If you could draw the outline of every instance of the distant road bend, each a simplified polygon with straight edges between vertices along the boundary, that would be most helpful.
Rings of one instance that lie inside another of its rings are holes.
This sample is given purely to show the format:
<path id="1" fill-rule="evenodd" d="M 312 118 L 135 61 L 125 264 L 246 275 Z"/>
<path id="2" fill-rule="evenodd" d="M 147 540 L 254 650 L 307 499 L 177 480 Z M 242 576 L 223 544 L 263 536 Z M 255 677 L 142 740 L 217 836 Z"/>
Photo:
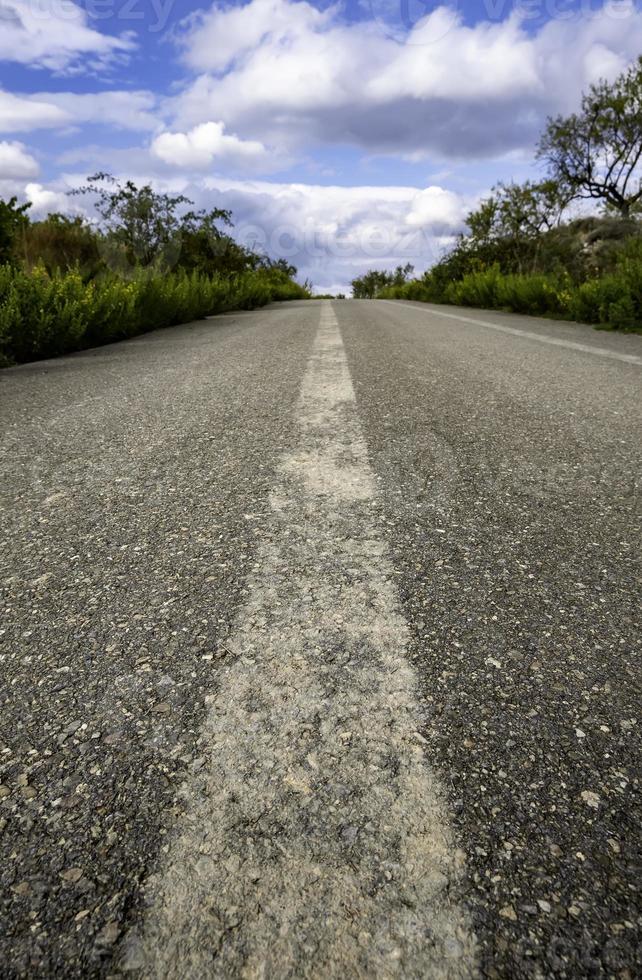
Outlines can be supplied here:
<path id="1" fill-rule="evenodd" d="M 636 977 L 642 972 L 639 855 L 641 338 L 517 316 L 401 302 L 307 301 L 209 319 L 89 352 L 0 371 L 1 477 L 0 770 L 0 976 L 204 978 L 449 978 Z"/>

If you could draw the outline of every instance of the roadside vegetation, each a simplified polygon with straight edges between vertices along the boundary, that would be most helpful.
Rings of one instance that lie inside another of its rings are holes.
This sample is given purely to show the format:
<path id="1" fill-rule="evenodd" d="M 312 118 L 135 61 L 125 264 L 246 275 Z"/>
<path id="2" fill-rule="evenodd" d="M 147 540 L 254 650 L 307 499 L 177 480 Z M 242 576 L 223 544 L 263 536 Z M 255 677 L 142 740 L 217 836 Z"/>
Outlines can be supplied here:
<path id="1" fill-rule="evenodd" d="M 539 143 L 538 156 L 548 172 L 544 181 L 497 185 L 490 196 L 466 217 L 467 230 L 440 261 L 418 278 L 410 265 L 391 272 L 373 270 L 352 282 L 354 297 L 403 299 L 489 308 L 587 322 L 605 329 L 641 330 L 642 322 L 642 58 L 612 84 L 598 83 L 584 96 L 579 114 L 551 119 Z M 589 199 L 598 203 L 596 214 L 568 220 L 569 209 L 576 201 Z"/>
<path id="2" fill-rule="evenodd" d="M 100 222 L 93 226 L 82 218 L 53 214 L 41 221 L 30 221 L 28 207 L 14 199 L 0 202 L 0 363 L 4 365 L 58 355 L 130 337 L 165 326 L 174 325 L 229 310 L 256 308 L 272 301 L 308 298 L 310 289 L 295 282 L 296 269 L 282 260 L 274 261 L 241 247 L 231 236 L 231 214 L 226 210 L 195 211 L 189 199 L 155 192 L 150 186 L 140 188 L 131 182 L 121 184 L 109 175 L 98 173 L 76 193 L 92 196 Z"/>

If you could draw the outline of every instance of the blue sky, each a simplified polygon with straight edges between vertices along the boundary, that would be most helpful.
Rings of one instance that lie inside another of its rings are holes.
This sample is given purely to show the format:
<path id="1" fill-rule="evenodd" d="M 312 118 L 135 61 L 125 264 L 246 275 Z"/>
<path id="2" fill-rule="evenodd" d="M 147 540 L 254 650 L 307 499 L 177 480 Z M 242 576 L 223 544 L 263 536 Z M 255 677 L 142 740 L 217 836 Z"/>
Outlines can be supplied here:
<path id="1" fill-rule="evenodd" d="M 418 0 L 354 0 L 335 4 L 272 0 L 212 4 L 161 0 L 0 0 L 0 194 L 29 199 L 34 215 L 86 206 L 86 198 L 69 198 L 68 192 L 97 168 L 185 193 L 201 205 L 232 207 L 238 237 L 294 261 L 319 289 L 343 290 L 352 277 L 368 268 L 412 261 L 421 269 L 437 259 L 462 226 L 466 214 L 497 180 L 521 180 L 536 173 L 533 148 L 547 116 L 576 109 L 583 89 L 601 77 L 613 78 L 642 51 L 642 13 L 631 0 L 601 3 L 596 0 L 466 0 L 448 5 Z"/>

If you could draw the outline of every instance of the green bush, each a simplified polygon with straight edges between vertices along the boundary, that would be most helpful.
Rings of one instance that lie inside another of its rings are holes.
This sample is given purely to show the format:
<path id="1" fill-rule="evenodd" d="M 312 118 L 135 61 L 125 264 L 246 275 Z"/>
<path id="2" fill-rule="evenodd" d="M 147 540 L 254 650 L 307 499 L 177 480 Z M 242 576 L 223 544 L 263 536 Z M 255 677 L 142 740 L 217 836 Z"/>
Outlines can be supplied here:
<path id="1" fill-rule="evenodd" d="M 638 222 L 593 217 L 577 220 L 541 236 L 533 242 L 533 270 L 527 273 L 515 272 L 504 255 L 501 261 L 497 258 L 498 243 L 492 243 L 481 252 L 461 243 L 454 250 L 420 278 L 385 288 L 378 294 L 379 298 L 412 300 L 502 310 L 524 314 L 573 320 L 594 325 L 602 329 L 642 331 L 642 232 Z"/>
<path id="2" fill-rule="evenodd" d="M 141 272 L 130 281 L 109 275 L 86 283 L 78 271 L 48 273 L 42 265 L 31 271 L 0 265 L 0 362 L 4 364 L 29 361 L 53 356 L 132 337 L 150 330 L 186 322 L 232 309 L 252 309 L 273 301 L 307 298 L 308 292 L 279 271 L 261 268 L 228 278 L 208 276 L 201 273 L 180 271 L 162 276 Z"/>
<path id="3" fill-rule="evenodd" d="M 381 292 L 381 298 L 414 300 L 507 311 L 530 315 L 572 320 L 595 325 L 603 329 L 642 331 L 642 241 L 636 236 L 622 250 L 613 270 L 577 284 L 567 270 L 559 270 L 554 274 L 503 274 L 498 265 L 465 274 L 444 284 L 439 267 L 425 274 L 422 279 L 411 281 L 399 287 L 391 287 Z"/>

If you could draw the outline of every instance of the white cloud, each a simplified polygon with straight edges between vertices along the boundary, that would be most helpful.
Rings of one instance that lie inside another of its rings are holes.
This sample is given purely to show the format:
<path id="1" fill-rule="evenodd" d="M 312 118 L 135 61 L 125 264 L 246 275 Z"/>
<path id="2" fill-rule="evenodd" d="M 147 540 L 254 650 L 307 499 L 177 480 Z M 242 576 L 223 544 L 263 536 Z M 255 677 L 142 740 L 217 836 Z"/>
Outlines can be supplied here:
<path id="1" fill-rule="evenodd" d="M 31 182 L 24 187 L 24 196 L 32 205 L 29 213 L 31 217 L 43 217 L 50 213 L 84 213 L 83 209 L 64 191 L 46 187 L 39 183 Z"/>
<path id="2" fill-rule="evenodd" d="M 0 132 L 26 132 L 34 129 L 66 125 L 69 121 L 69 116 L 60 108 L 49 101 L 47 96 L 32 98 L 19 97 L 11 93 L 0 90 Z"/>
<path id="3" fill-rule="evenodd" d="M 158 130 L 159 120 L 155 113 L 158 100 L 153 93 L 146 91 L 109 90 L 91 93 L 57 92 L 45 92 L 26 95 L 19 95 L 0 90 L 0 132 L 25 132 L 41 128 L 64 128 L 74 125 L 91 124 L 131 130 L 136 132 Z"/>
<path id="4" fill-rule="evenodd" d="M 295 38 L 303 39 L 312 31 L 320 31 L 330 25 L 335 11 L 333 7 L 323 13 L 307 2 L 288 3 L 283 0 L 255 0 L 250 4 L 237 7 L 215 3 L 209 11 L 201 11 L 191 16 L 184 22 L 182 32 L 178 35 L 179 43 L 184 50 L 184 59 L 191 68 L 198 71 L 222 71 L 227 69 L 236 61 L 259 47 L 267 41 L 271 44 L 291 44 Z"/>
<path id="5" fill-rule="evenodd" d="M 153 93 L 146 91 L 107 90 L 102 92 L 84 93 L 63 92 L 35 94 L 32 98 L 42 103 L 47 102 L 68 121 L 78 125 L 86 123 L 136 131 L 151 131 L 158 128 L 158 119 L 155 114 L 157 99 Z"/>
<path id="6" fill-rule="evenodd" d="M 195 127 L 188 132 L 164 132 L 155 138 L 151 147 L 152 153 L 164 162 L 172 166 L 198 170 L 208 169 L 214 164 L 224 161 L 240 163 L 247 161 L 255 161 L 265 156 L 267 150 L 259 141 L 244 141 L 233 135 L 226 134 L 224 123 L 208 121 Z"/>
<path id="7" fill-rule="evenodd" d="M 411 227 L 427 227 L 444 229 L 447 233 L 460 229 L 465 214 L 462 210 L 462 196 L 438 186 L 432 186 L 418 192 L 412 200 L 410 209 L 405 219 L 407 225 Z"/>
<path id="8" fill-rule="evenodd" d="M 37 162 L 27 151 L 23 143 L 7 141 L 0 141 L 0 180 L 28 179 L 37 176 L 39 172 L 39 166 Z"/>
<path id="9" fill-rule="evenodd" d="M 88 59 L 91 66 L 97 68 L 105 65 L 116 56 L 122 56 L 136 47 L 129 36 L 116 37 L 100 33 L 89 26 L 87 13 L 81 6 L 68 0 L 0 0 L 0 59 L 60 71 L 77 69 L 80 61 Z"/>
<path id="10" fill-rule="evenodd" d="M 576 107 L 583 89 L 603 75 L 613 77 L 642 50 L 642 16 L 631 0 L 621 0 L 581 19 L 552 19 L 536 30 L 516 14 L 501 22 L 482 22 L 470 27 L 448 8 L 438 8 L 423 19 L 398 44 L 375 21 L 346 24 L 334 7 L 322 12 L 303 0 L 252 0 L 242 8 L 214 5 L 209 12 L 189 19 L 180 37 L 186 62 L 201 73 L 181 94 L 168 102 L 167 109 L 183 128 L 214 118 L 265 142 L 289 146 L 346 143 L 377 152 L 404 154 L 426 151 L 442 158 L 467 159 L 497 156 L 518 148 L 531 149 L 547 115 Z"/>
<path id="11" fill-rule="evenodd" d="M 146 91 L 111 90 L 89 93 L 59 92 L 45 92 L 26 95 L 19 95 L 0 90 L 0 132 L 25 132 L 41 128 L 65 128 L 87 124 L 106 126 L 138 132 L 158 130 L 159 120 L 156 113 L 158 99 L 153 93 Z"/>
<path id="12" fill-rule="evenodd" d="M 298 266 L 301 276 L 310 277 L 317 287 L 336 291 L 338 282 L 346 291 L 350 279 L 370 268 L 391 268 L 410 261 L 423 269 L 438 259 L 444 248 L 463 227 L 464 218 L 474 203 L 474 198 L 455 194 L 438 187 L 422 189 L 406 186 L 355 186 L 351 187 L 280 183 L 265 181 L 238 181 L 215 177 L 182 189 L 189 195 L 231 209 L 235 220 L 235 234 L 245 243 L 275 257 L 286 257 Z"/>

